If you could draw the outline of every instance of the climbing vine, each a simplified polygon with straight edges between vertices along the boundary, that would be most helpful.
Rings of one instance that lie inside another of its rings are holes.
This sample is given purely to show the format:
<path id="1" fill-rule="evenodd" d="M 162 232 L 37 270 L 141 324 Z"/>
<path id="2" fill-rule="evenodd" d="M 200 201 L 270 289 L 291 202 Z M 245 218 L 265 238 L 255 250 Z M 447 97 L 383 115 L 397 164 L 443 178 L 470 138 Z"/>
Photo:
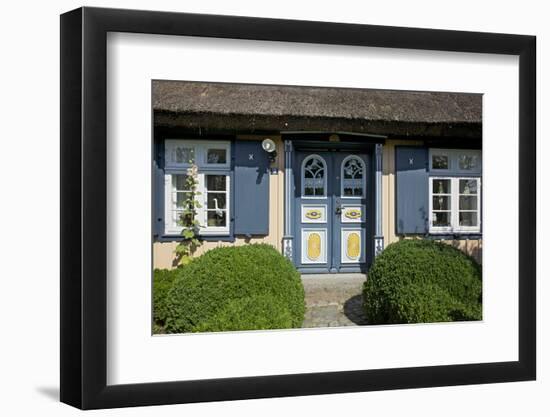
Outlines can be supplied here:
<path id="1" fill-rule="evenodd" d="M 201 194 L 197 189 L 198 183 L 198 167 L 192 161 L 188 162 L 193 165 L 186 171 L 185 182 L 186 197 L 183 203 L 183 209 L 177 223 L 183 228 L 181 234 L 183 239 L 179 242 L 175 249 L 176 255 L 176 262 L 179 266 L 187 264 L 190 262 L 195 252 L 203 243 L 198 239 L 199 231 L 201 226 L 197 217 L 198 211 L 202 206 L 198 198 Z"/>

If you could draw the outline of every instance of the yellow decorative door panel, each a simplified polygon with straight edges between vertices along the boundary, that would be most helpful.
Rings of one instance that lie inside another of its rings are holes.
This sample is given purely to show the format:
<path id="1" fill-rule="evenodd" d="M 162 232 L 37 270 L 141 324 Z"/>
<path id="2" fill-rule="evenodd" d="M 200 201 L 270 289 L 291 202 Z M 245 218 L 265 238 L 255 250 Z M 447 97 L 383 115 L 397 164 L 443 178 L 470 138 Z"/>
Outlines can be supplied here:
<path id="1" fill-rule="evenodd" d="M 327 233 L 326 229 L 302 229 L 301 243 L 302 251 L 302 264 L 327 264 Z"/>
<path id="2" fill-rule="evenodd" d="M 360 263 L 364 262 L 364 230 L 357 228 L 351 229 L 343 228 L 341 232 L 341 261 L 343 264 L 350 263 Z"/>

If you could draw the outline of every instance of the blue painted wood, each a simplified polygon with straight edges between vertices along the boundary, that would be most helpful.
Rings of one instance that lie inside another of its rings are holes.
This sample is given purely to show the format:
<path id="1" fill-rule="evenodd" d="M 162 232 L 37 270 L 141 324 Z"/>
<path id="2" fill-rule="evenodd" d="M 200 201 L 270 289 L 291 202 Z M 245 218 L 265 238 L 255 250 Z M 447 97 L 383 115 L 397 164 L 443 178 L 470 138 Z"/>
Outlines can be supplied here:
<path id="1" fill-rule="evenodd" d="M 294 153 L 293 164 L 294 190 L 294 205 L 293 209 L 294 227 L 294 237 L 293 241 L 294 249 L 294 257 L 295 265 L 303 272 L 317 273 L 322 272 L 329 272 L 332 264 L 332 249 L 330 245 L 327 245 L 326 252 L 326 262 L 322 263 L 302 263 L 302 256 L 304 248 L 302 248 L 302 235 L 303 229 L 324 230 L 326 234 L 326 242 L 331 242 L 333 238 L 332 223 L 332 213 L 333 209 L 331 196 L 333 187 L 333 183 L 330 179 L 333 171 L 331 154 L 327 152 L 306 152 L 298 151 Z M 302 167 L 304 160 L 313 154 L 317 155 L 325 161 L 327 174 L 327 189 L 325 197 L 307 198 L 302 198 Z M 326 223 L 302 223 L 302 205 L 326 206 Z"/>
<path id="2" fill-rule="evenodd" d="M 294 194 L 294 207 L 292 211 L 294 219 L 294 261 L 299 270 L 304 273 L 337 272 L 356 272 L 365 271 L 372 258 L 372 246 L 373 234 L 372 225 L 373 205 L 371 156 L 364 154 L 360 154 L 353 152 L 334 152 L 296 151 L 293 160 Z M 327 196 L 322 198 L 303 198 L 302 193 L 302 165 L 304 160 L 313 154 L 318 155 L 325 160 L 327 167 Z M 365 162 L 367 181 L 365 197 L 341 198 L 341 166 L 344 159 L 351 154 L 357 155 Z M 360 228 L 365 231 L 362 243 L 366 255 L 364 263 L 354 263 L 342 264 L 341 255 L 341 232 L 343 227 Z M 303 229 L 326 230 L 327 238 L 327 262 L 322 264 L 318 263 L 302 263 L 302 252 L 306 246 L 302 240 L 302 233 Z M 302 221 L 302 205 L 326 205 L 326 223 L 310 223 Z M 336 209 L 346 205 L 360 205 L 362 210 L 366 215 L 362 223 L 341 223 L 341 216 Z"/>
<path id="3" fill-rule="evenodd" d="M 153 174 L 153 207 L 152 229 L 153 237 L 156 241 L 163 236 L 164 232 L 164 168 L 162 157 L 164 148 L 160 143 L 155 143 L 153 149 L 154 153 L 153 168 L 152 170 Z"/>
<path id="4" fill-rule="evenodd" d="M 396 169 L 396 230 L 397 234 L 425 234 L 428 230 L 429 202 L 428 159 L 428 149 L 421 147 L 414 147 L 398 146 L 395 153 Z"/>
<path id="5" fill-rule="evenodd" d="M 262 149 L 260 141 L 245 141 L 237 140 L 234 145 L 235 149 L 233 192 L 234 210 L 234 234 L 249 236 L 256 235 L 267 235 L 269 231 L 269 167 L 268 154 Z"/>
<path id="6" fill-rule="evenodd" d="M 333 155 L 333 159 L 334 171 L 332 176 L 334 185 L 333 199 L 334 201 L 333 220 L 334 238 L 332 243 L 333 247 L 333 267 L 339 272 L 356 272 L 359 270 L 364 272 L 372 257 L 372 252 L 374 213 L 373 190 L 374 184 L 372 173 L 371 158 L 366 154 L 353 152 L 349 153 L 345 152 L 340 152 Z M 354 155 L 359 157 L 364 163 L 366 179 L 365 195 L 362 197 L 342 197 L 342 187 L 341 183 L 342 167 L 343 162 L 350 155 Z M 364 231 L 361 241 L 362 250 L 365 254 L 364 262 L 359 263 L 342 263 L 342 247 L 343 243 L 341 238 L 342 230 L 347 228 L 350 229 L 358 228 Z M 363 214 L 361 223 L 342 223 L 342 215 L 337 213 L 337 208 L 346 206 L 360 206 Z"/>

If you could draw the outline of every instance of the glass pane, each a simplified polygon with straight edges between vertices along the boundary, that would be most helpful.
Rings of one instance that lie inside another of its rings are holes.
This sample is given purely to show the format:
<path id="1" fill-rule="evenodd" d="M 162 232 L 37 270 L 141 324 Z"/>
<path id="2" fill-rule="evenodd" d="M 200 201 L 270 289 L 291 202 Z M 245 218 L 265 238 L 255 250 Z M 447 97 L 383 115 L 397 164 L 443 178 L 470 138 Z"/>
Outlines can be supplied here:
<path id="1" fill-rule="evenodd" d="M 477 210 L 477 196 L 460 196 L 459 205 L 459 210 Z"/>
<path id="2" fill-rule="evenodd" d="M 442 227 L 450 226 L 450 212 L 433 212 L 432 217 L 432 222 L 433 226 Z"/>
<path id="3" fill-rule="evenodd" d="M 477 155 L 460 155 L 458 159 L 459 163 L 459 168 L 462 170 L 472 170 L 476 168 L 478 163 L 478 159 Z"/>
<path id="4" fill-rule="evenodd" d="M 343 196 L 348 196 L 352 197 L 363 196 L 364 191 L 363 188 L 363 182 L 364 168 L 363 164 L 361 160 L 355 157 L 353 157 L 345 162 L 342 169 L 343 181 Z"/>
<path id="5" fill-rule="evenodd" d="M 433 202 L 432 204 L 433 210 L 450 210 L 450 196 L 433 196 Z"/>
<path id="6" fill-rule="evenodd" d="M 321 176 L 321 178 L 304 178 L 304 196 L 324 196 L 324 180 Z"/>
<path id="7" fill-rule="evenodd" d="M 188 203 L 190 199 L 190 193 L 188 192 L 177 192 L 176 195 L 176 207 L 182 209 L 182 208 L 186 208 Z"/>
<path id="8" fill-rule="evenodd" d="M 194 147 L 179 146 L 175 146 L 173 150 L 172 155 L 172 161 L 176 163 L 185 164 L 190 164 L 194 163 L 195 157 Z"/>
<path id="9" fill-rule="evenodd" d="M 207 226 L 210 227 L 225 227 L 226 225 L 226 212 L 224 211 L 209 211 L 211 210 L 207 211 Z"/>
<path id="10" fill-rule="evenodd" d="M 459 212 L 459 225 L 462 226 L 473 226 L 473 227 L 477 226 L 477 212 Z"/>
<path id="11" fill-rule="evenodd" d="M 451 186 L 450 188 L 451 180 L 449 179 L 434 179 L 433 182 L 433 186 L 432 193 L 435 194 L 450 194 Z"/>
<path id="12" fill-rule="evenodd" d="M 225 191 L 226 189 L 226 176 L 224 175 L 208 175 L 206 176 L 207 184 L 207 190 L 210 191 Z"/>
<path id="13" fill-rule="evenodd" d="M 477 194 L 477 180 L 473 179 L 474 180 L 461 180 L 463 179 L 459 180 L 459 193 L 462 194 Z"/>
<path id="14" fill-rule="evenodd" d="M 187 183 L 187 178 L 188 176 L 184 174 L 173 174 L 172 177 L 172 185 L 174 189 L 178 191 L 186 190 L 190 189 Z"/>
<path id="15" fill-rule="evenodd" d="M 357 178 L 361 179 L 363 175 L 363 165 L 359 160 L 355 158 L 351 158 L 345 162 L 343 170 L 345 179 L 352 179 Z"/>
<path id="16" fill-rule="evenodd" d="M 448 161 L 448 157 L 445 155 L 433 155 L 432 158 L 432 169 L 447 169 L 449 168 Z"/>
<path id="17" fill-rule="evenodd" d="M 224 193 L 215 193 L 209 192 L 207 196 L 207 208 L 210 209 L 225 209 L 226 207 L 226 194 Z"/>
<path id="18" fill-rule="evenodd" d="M 310 159 L 305 162 L 302 174 L 302 178 L 304 181 L 304 195 L 308 196 L 315 195 L 324 195 L 324 182 L 325 170 L 323 162 L 319 159 L 314 157 Z"/>
<path id="19" fill-rule="evenodd" d="M 363 185 L 362 180 L 361 178 L 357 179 L 345 179 L 343 180 L 343 184 L 344 190 L 348 189 L 354 191 L 349 191 L 354 195 L 362 195 L 362 189 Z"/>
<path id="20" fill-rule="evenodd" d="M 308 170 L 314 173 L 315 174 L 316 173 L 324 170 L 324 165 L 322 161 L 320 159 L 316 158 L 311 158 L 306 162 L 304 167 L 306 171 Z"/>
<path id="21" fill-rule="evenodd" d="M 227 162 L 226 153 L 226 149 L 208 149 L 207 154 L 207 163 L 210 164 L 224 164 Z"/>

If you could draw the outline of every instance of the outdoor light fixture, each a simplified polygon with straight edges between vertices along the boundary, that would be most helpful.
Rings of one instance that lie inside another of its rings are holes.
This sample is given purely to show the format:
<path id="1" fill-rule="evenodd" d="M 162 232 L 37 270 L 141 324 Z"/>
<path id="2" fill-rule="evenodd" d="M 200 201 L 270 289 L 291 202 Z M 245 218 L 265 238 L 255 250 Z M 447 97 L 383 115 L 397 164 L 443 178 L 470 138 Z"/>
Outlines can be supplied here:
<path id="1" fill-rule="evenodd" d="M 277 155 L 275 142 L 271 139 L 267 138 L 262 141 L 262 146 L 263 150 L 267 152 L 269 160 L 272 164 L 275 160 Z"/>

